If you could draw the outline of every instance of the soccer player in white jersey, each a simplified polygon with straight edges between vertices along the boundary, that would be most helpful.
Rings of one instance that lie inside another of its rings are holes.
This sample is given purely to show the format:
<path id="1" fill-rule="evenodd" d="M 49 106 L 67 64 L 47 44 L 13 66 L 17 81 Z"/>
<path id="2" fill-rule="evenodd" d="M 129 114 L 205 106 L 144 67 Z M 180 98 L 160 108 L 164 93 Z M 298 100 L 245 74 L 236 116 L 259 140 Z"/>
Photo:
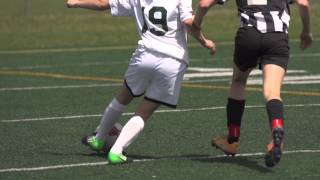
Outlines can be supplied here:
<path id="1" fill-rule="evenodd" d="M 191 0 L 68 0 L 67 6 L 71 8 L 84 8 L 96 10 L 104 10 L 111 9 L 112 16 L 130 16 L 134 17 L 141 40 L 138 43 L 138 47 L 132 57 L 125 75 L 124 84 L 121 91 L 111 102 L 105 111 L 100 124 L 97 129 L 97 135 L 86 137 L 86 143 L 92 150 L 101 150 L 105 144 L 105 138 L 123 112 L 125 106 L 129 104 L 134 97 L 144 95 L 144 99 L 137 109 L 134 116 L 124 125 L 118 138 L 108 153 L 108 161 L 112 164 L 128 162 L 128 158 L 123 155 L 123 150 L 127 148 L 138 136 L 143 129 L 145 123 L 156 109 L 162 104 L 171 107 L 176 107 L 184 74 L 188 65 L 188 55 L 186 34 L 186 30 L 201 43 L 204 47 L 208 48 L 211 54 L 215 53 L 215 45 L 212 41 L 205 38 L 200 29 L 195 28 L 193 25 L 192 4 Z"/>
<path id="2" fill-rule="evenodd" d="M 283 149 L 284 129 L 283 103 L 280 94 L 281 87 L 289 59 L 289 51 L 288 34 L 290 15 L 289 5 L 293 0 L 236 0 L 240 18 L 240 26 L 236 35 L 235 44 L 233 72 L 233 76 L 230 88 L 228 101 L 226 106 L 227 112 L 227 124 L 228 132 L 226 136 L 217 136 L 212 139 L 212 145 L 217 147 L 227 154 L 232 155 L 236 154 L 239 148 L 240 130 L 242 117 L 245 107 L 245 90 L 247 79 L 251 71 L 259 64 L 263 72 L 263 94 L 265 99 L 267 112 L 269 119 L 269 125 L 271 130 L 272 138 L 271 142 L 267 146 L 267 150 L 265 158 L 265 162 L 268 167 L 272 167 L 277 164 L 280 160 Z M 301 45 L 302 49 L 308 48 L 312 43 L 312 35 L 310 29 L 310 6 L 308 0 L 295 0 L 298 6 L 302 22 Z M 203 18 L 209 8 L 217 3 L 223 4 L 229 0 L 200 0 L 197 12 L 194 19 L 194 25 L 200 27 Z"/>

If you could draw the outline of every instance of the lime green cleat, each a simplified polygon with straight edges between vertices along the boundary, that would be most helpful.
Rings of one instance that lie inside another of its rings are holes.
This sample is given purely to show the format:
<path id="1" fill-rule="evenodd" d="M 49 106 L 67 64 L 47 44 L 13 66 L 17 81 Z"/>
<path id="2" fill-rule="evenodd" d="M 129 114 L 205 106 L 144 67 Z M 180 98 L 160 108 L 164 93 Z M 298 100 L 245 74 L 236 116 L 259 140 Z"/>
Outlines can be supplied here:
<path id="1" fill-rule="evenodd" d="M 110 164 L 121 164 L 126 163 L 128 162 L 128 158 L 122 154 L 117 154 L 110 152 L 108 154 L 108 160 Z"/>
<path id="2" fill-rule="evenodd" d="M 103 140 L 97 139 L 95 135 L 89 135 L 91 136 L 87 136 L 82 139 L 82 143 L 87 146 L 89 146 L 89 148 L 95 151 L 103 151 L 105 146 L 105 142 Z"/>

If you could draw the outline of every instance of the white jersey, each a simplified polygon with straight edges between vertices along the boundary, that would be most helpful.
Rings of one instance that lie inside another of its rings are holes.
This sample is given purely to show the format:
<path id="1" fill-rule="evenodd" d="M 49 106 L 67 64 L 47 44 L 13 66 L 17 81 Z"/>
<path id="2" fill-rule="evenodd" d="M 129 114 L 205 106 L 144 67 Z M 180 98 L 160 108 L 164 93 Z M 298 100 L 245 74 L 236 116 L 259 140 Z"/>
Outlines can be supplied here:
<path id="1" fill-rule="evenodd" d="M 189 56 L 188 56 L 186 31 L 182 23 L 185 20 L 192 18 L 192 0 L 110 0 L 111 14 L 114 16 L 133 16 L 136 21 L 138 31 L 141 38 L 139 44 L 144 46 L 148 49 L 154 51 L 182 60 L 188 63 Z"/>

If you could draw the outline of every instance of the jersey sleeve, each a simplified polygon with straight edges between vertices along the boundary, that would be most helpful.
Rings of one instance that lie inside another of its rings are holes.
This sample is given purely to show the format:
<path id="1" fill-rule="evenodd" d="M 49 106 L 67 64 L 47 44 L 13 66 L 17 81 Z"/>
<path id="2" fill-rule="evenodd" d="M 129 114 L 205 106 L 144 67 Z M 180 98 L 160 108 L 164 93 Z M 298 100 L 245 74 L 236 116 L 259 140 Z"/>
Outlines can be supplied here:
<path id="1" fill-rule="evenodd" d="M 191 19 L 192 17 L 192 11 L 193 13 L 192 6 L 192 0 L 180 0 L 179 5 L 180 18 L 180 19 L 182 22 L 188 19 Z"/>
<path id="2" fill-rule="evenodd" d="M 223 5 L 224 4 L 229 0 L 217 0 L 217 4 Z"/>
<path id="3" fill-rule="evenodd" d="M 113 16 L 132 16 L 133 14 L 133 6 L 131 2 L 131 0 L 111 0 L 109 1 L 110 5 L 111 13 Z"/>

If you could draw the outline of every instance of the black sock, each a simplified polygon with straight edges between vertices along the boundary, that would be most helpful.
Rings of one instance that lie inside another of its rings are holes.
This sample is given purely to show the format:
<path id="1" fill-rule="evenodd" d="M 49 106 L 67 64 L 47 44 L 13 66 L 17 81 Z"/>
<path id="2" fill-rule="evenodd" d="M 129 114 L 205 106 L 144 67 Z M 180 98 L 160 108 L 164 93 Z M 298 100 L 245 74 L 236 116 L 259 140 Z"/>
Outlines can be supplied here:
<path id="1" fill-rule="evenodd" d="M 230 98 L 228 98 L 227 109 L 227 124 L 229 132 L 228 136 L 228 140 L 230 144 L 231 143 L 239 140 L 240 135 L 240 131 L 242 116 L 244 111 L 245 105 L 245 100 L 238 100 Z"/>
<path id="2" fill-rule="evenodd" d="M 283 105 L 282 101 L 281 101 L 277 99 L 272 99 L 266 103 L 266 107 L 269 119 L 270 127 L 272 128 L 276 128 L 274 127 L 281 126 L 282 128 L 283 122 Z"/>

